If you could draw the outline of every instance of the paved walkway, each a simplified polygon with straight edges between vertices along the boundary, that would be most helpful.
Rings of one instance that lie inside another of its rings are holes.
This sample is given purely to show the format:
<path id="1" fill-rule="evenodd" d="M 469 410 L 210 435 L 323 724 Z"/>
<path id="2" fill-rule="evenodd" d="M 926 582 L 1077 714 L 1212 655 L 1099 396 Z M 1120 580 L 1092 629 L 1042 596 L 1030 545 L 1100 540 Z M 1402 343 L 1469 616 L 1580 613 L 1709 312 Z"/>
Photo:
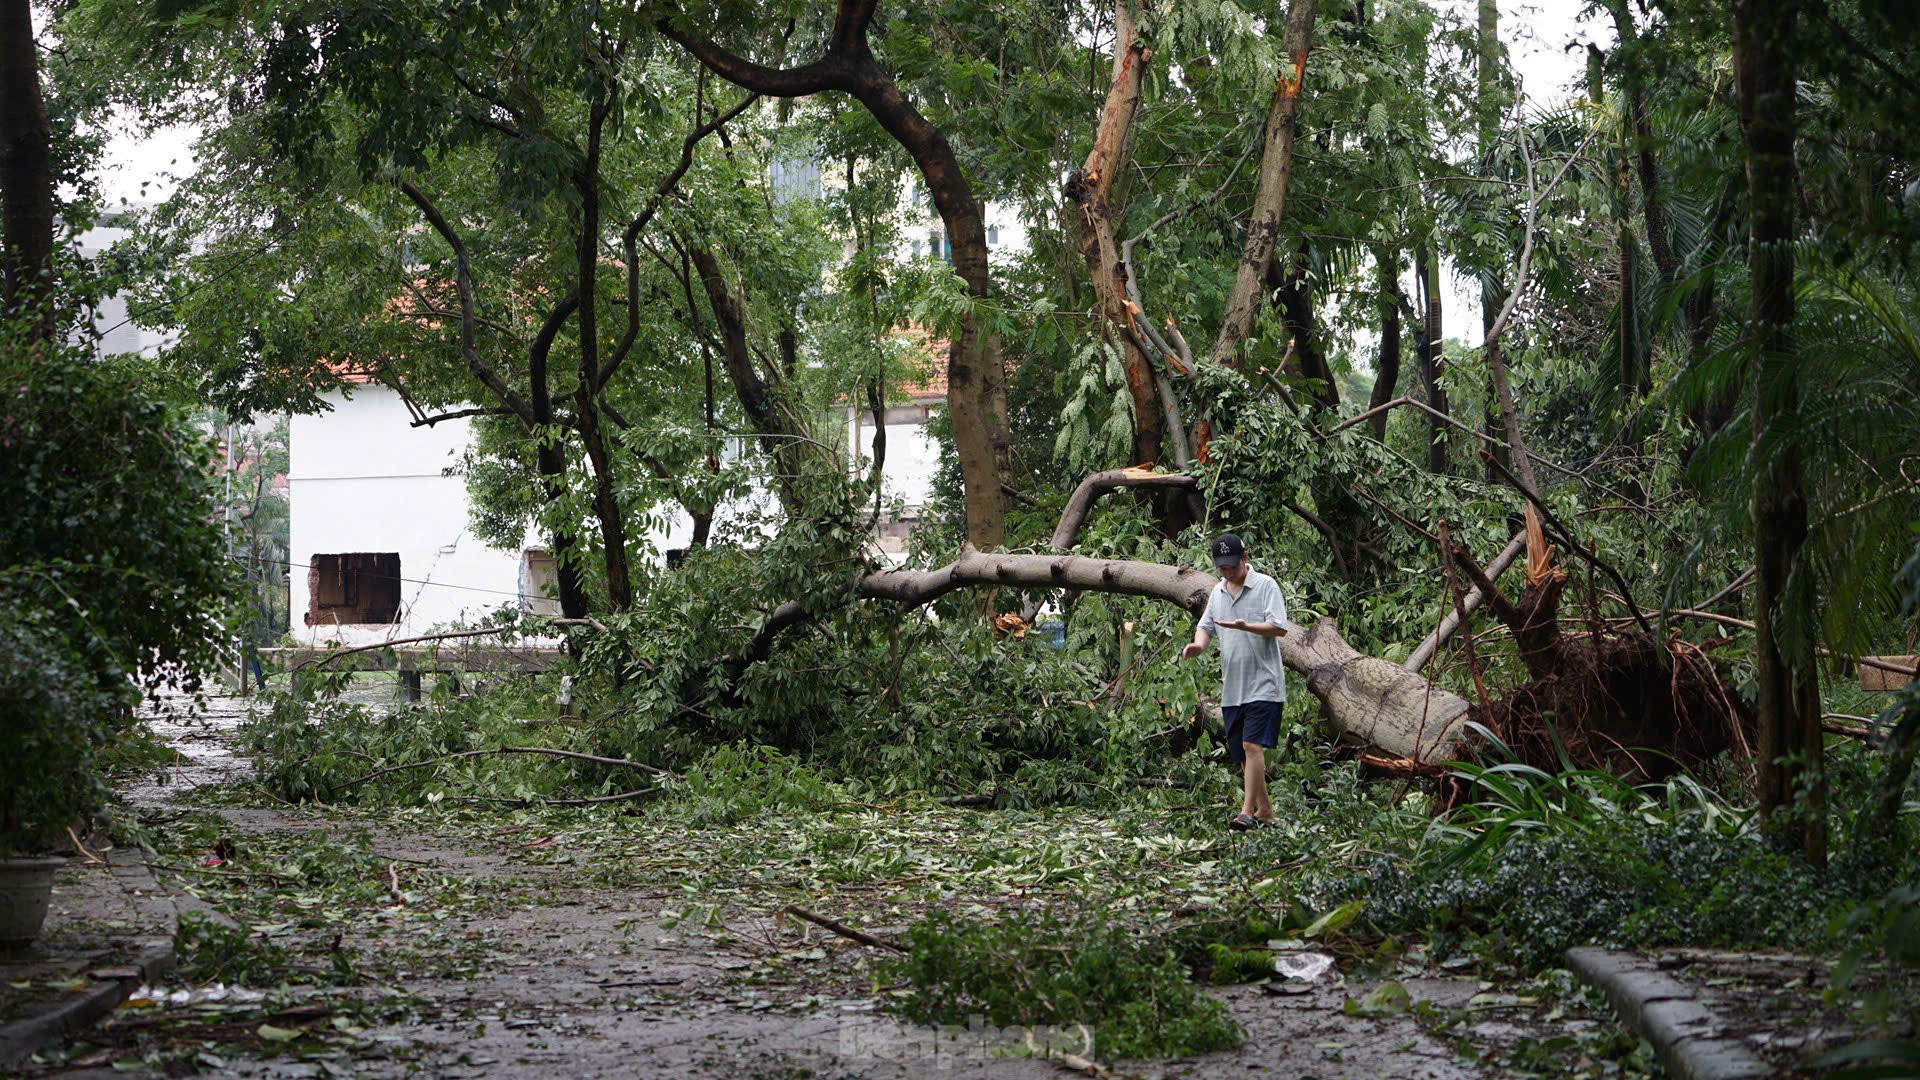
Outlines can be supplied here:
<path id="1" fill-rule="evenodd" d="M 249 1009 L 162 1004 L 122 1010 L 55 1063 L 32 1067 L 31 1074 L 73 1076 L 147 1060 L 171 1060 L 221 1076 L 613 1077 L 618 1076 L 1052 1077 L 1057 1064 L 1004 1054 L 1006 1046 L 899 1024 L 887 1017 L 859 945 L 744 911 L 716 910 L 722 931 L 661 926 L 662 904 L 685 900 L 672 880 L 595 885 L 568 864 L 532 864 L 527 835 L 437 835 L 300 809 L 220 806 L 215 812 L 239 849 L 318 840 L 362 846 L 394 867 L 394 900 L 273 926 L 272 939 L 305 958 L 340 950 L 373 973 L 366 982 L 337 989 L 298 984 Z M 1373 986 L 1357 979 L 1273 993 L 1258 985 L 1216 991 L 1248 1033 L 1245 1046 L 1191 1061 L 1151 1063 L 1140 1072 L 1170 1076 L 1404 1077 L 1442 1080 L 1497 1074 L 1425 1028 L 1410 1012 L 1360 1017 L 1349 1006 Z M 122 965 L 165 938 L 174 913 L 136 861 L 117 854 L 121 870 L 76 864 L 64 874 L 47 946 L 31 983 L 57 995 L 102 965 Z M 168 783 L 128 789 L 137 804 L 162 815 L 179 814 L 181 792 L 240 779 L 223 723 L 159 725 L 191 759 Z M 1472 979 L 1408 979 L 1411 999 L 1462 1011 L 1480 988 Z M 139 980 L 124 970 L 112 976 L 122 996 Z M 200 886 L 224 883 L 163 874 L 163 880 Z M 1502 1040 L 1523 1032 L 1503 1019 Z M 261 912 L 234 907 L 244 922 Z"/>

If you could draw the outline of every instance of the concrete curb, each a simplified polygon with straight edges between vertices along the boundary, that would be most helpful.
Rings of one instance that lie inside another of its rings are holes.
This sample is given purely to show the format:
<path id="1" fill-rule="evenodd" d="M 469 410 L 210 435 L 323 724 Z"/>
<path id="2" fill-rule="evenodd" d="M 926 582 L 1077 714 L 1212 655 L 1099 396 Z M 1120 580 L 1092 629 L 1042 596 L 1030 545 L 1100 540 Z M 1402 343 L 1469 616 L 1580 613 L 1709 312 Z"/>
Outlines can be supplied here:
<path id="1" fill-rule="evenodd" d="M 1774 1076 L 1776 1072 L 1741 1041 L 1725 1035 L 1723 1023 L 1699 1001 L 1695 990 L 1663 973 L 1648 960 L 1631 954 L 1613 953 L 1597 948 L 1584 947 L 1567 950 L 1566 959 L 1570 970 L 1583 981 L 1601 990 L 1624 1023 L 1649 1041 L 1666 1070 L 1678 1080 L 1748 1080 Z"/>
<path id="2" fill-rule="evenodd" d="M 89 1026 L 115 1010 L 142 982 L 151 985 L 173 967 L 175 958 L 172 943 L 145 948 L 129 966 L 101 970 L 90 976 L 97 981 L 87 990 L 58 999 L 39 1013 L 0 1027 L 0 1066 L 8 1066 L 23 1060 L 45 1046 L 71 1033 Z"/>
<path id="3" fill-rule="evenodd" d="M 174 946 L 180 906 L 163 893 L 143 863 L 144 853 L 135 848 L 108 852 L 111 873 L 139 911 L 163 913 L 167 936 L 148 939 L 129 964 L 89 972 L 96 985 L 52 1001 L 38 1013 L 0 1026 L 0 1067 L 11 1066 L 53 1042 L 89 1026 L 114 1011 L 142 984 L 154 985 L 172 971 L 176 961 Z"/>

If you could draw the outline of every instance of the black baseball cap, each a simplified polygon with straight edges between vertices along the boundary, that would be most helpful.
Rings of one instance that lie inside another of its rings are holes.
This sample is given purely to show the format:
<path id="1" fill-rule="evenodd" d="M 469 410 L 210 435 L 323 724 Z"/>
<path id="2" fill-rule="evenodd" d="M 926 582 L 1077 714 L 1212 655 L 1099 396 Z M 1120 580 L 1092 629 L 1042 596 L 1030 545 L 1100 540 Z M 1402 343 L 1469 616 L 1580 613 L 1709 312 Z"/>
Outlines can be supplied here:
<path id="1" fill-rule="evenodd" d="M 1225 533 L 1210 542 L 1209 548 L 1216 568 L 1238 564 L 1247 551 L 1241 537 L 1233 533 Z"/>

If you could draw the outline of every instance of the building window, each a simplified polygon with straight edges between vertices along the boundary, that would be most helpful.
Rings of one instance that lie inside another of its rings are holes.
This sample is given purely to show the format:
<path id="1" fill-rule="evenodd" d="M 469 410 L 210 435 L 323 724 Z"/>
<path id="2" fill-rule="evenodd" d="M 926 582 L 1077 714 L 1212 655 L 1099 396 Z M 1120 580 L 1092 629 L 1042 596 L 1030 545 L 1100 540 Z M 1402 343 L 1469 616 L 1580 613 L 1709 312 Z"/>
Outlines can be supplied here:
<path id="1" fill-rule="evenodd" d="M 397 623 L 401 601 L 400 559 L 398 553 L 315 554 L 309 568 L 309 608 L 306 614 L 306 625 L 387 624 Z"/>
<path id="2" fill-rule="evenodd" d="M 989 227 L 987 231 L 987 242 L 990 246 L 1000 244 L 999 228 L 995 225 Z"/>
<path id="3" fill-rule="evenodd" d="M 534 549 L 524 552 L 519 584 L 520 606 L 523 612 L 543 616 L 558 616 L 563 613 L 558 598 L 558 584 L 557 565 L 551 553 L 545 550 Z"/>

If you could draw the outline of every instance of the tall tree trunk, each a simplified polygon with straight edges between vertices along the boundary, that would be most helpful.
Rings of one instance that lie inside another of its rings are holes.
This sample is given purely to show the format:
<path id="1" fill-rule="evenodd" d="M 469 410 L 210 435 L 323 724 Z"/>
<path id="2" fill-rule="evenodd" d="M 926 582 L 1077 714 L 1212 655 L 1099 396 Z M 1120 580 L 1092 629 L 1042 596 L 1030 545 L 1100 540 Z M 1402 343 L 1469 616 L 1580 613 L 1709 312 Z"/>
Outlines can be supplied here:
<path id="1" fill-rule="evenodd" d="M 1310 399 L 1318 410 L 1336 410 L 1339 402 L 1338 385 L 1318 336 L 1311 286 L 1309 280 L 1310 248 L 1304 236 L 1284 268 L 1278 259 L 1269 266 L 1265 282 L 1280 312 L 1289 337 L 1287 373 L 1290 377 L 1314 381 Z"/>
<path id="2" fill-rule="evenodd" d="M 1636 288 L 1636 253 L 1631 221 L 1631 196 L 1630 131 L 1623 125 L 1612 149 L 1606 155 L 1614 165 L 1609 197 L 1615 243 L 1615 270 L 1618 281 L 1616 331 L 1617 381 L 1623 394 L 1630 399 L 1644 395 L 1650 387 L 1650 362 L 1643 347 L 1643 338 L 1638 317 L 1639 299 Z M 1588 90 L 1590 99 L 1597 104 L 1605 101 L 1604 68 L 1605 53 L 1588 43 Z"/>
<path id="3" fill-rule="evenodd" d="M 1421 301 L 1421 320 L 1416 332 L 1416 357 L 1429 406 L 1441 414 L 1451 414 L 1442 380 L 1446 364 L 1442 345 L 1443 323 L 1438 261 L 1432 248 L 1423 246 L 1415 250 L 1415 267 Z M 1444 476 L 1450 472 L 1450 449 L 1451 427 L 1438 417 L 1429 417 L 1428 463 L 1430 472 Z"/>
<path id="4" fill-rule="evenodd" d="M 1826 850 L 1822 730 L 1812 638 L 1816 631 L 1810 605 L 1787 596 L 1788 579 L 1809 527 L 1799 456 L 1790 430 L 1797 414 L 1798 390 L 1791 336 L 1794 315 L 1795 145 L 1796 135 L 1793 39 L 1797 5 L 1791 0 L 1734 0 L 1733 51 L 1747 165 L 1750 222 L 1748 259 L 1752 284 L 1749 333 L 1754 355 L 1754 491 L 1756 664 L 1760 810 L 1767 829 L 1782 846 L 1797 847 L 1808 860 L 1823 864 Z"/>
<path id="5" fill-rule="evenodd" d="M 1127 271 L 1114 235 L 1114 220 L 1124 216 L 1124 207 L 1116 204 L 1116 185 L 1127 164 L 1131 127 L 1139 106 L 1143 71 L 1152 53 L 1138 40 L 1134 9 L 1129 0 L 1114 0 L 1115 45 L 1111 81 L 1090 151 L 1080 170 L 1069 177 L 1064 190 L 1068 200 L 1080 208 L 1074 224 L 1101 312 L 1114 342 L 1122 354 L 1134 417 L 1131 462 L 1143 464 L 1158 460 L 1164 429 L 1162 409 L 1156 397 L 1156 378 L 1126 292 Z"/>
<path id="6" fill-rule="evenodd" d="M 1369 409 L 1383 409 L 1369 421 L 1370 430 L 1377 441 L 1385 442 L 1388 417 L 1383 407 L 1394 398 L 1399 379 L 1402 347 L 1401 306 L 1404 302 L 1399 283 L 1399 252 L 1381 249 L 1374 253 L 1379 279 L 1382 328 L 1374 381 L 1369 400 Z"/>
<path id="7" fill-rule="evenodd" d="M 577 298 L 570 296 L 551 310 L 528 352 L 529 413 L 522 419 L 530 431 L 537 433 L 536 468 L 540 479 L 543 500 L 550 506 L 561 504 L 568 496 L 566 452 L 562 438 L 555 432 L 548 364 L 553 341 L 569 316 L 576 310 Z M 556 568 L 559 599 L 564 618 L 585 618 L 589 610 L 579 564 L 577 539 L 572 526 L 554 526 L 550 542 Z"/>
<path id="8" fill-rule="evenodd" d="M 917 111 L 888 72 L 877 65 L 866 37 L 878 4 L 873 0 L 840 0 L 822 57 L 798 68 L 778 69 L 757 64 L 689 32 L 669 18 L 655 23 L 662 34 L 682 45 L 708 69 L 740 86 L 768 96 L 791 98 L 838 90 L 854 97 L 913 158 L 946 228 L 954 269 L 976 300 L 990 296 L 991 287 L 983 211 L 945 134 Z M 997 547 L 1005 538 L 1005 506 L 1002 484 L 1013 470 L 1003 359 L 997 337 L 983 331 L 976 316 L 968 314 L 948 346 L 948 407 L 962 476 L 970 542 L 982 550 Z"/>
<path id="9" fill-rule="evenodd" d="M 695 244 L 684 245 L 705 291 L 719 332 L 722 364 L 776 474 L 775 489 L 788 515 L 798 517 L 806 512 L 798 480 L 806 469 L 807 449 L 813 441 L 782 404 L 751 357 L 741 304 L 728 284 L 717 258 L 708 250 Z"/>
<path id="10" fill-rule="evenodd" d="M 1212 355 L 1216 362 L 1237 367 L 1241 348 L 1250 335 L 1261 300 L 1260 293 L 1276 246 L 1291 170 L 1300 96 L 1317 13 L 1317 0 L 1291 0 L 1285 34 L 1285 57 L 1278 75 L 1267 115 L 1262 154 L 1247 235 L 1226 304 L 1221 329 Z"/>
<path id="11" fill-rule="evenodd" d="M 46 303 L 34 321 L 37 335 L 49 341 L 55 335 L 49 281 L 52 272 L 54 204 L 50 125 L 42 94 L 30 0 L 0 0 L 0 267 L 3 271 L 5 310 L 11 312 Z"/>
<path id="12" fill-rule="evenodd" d="M 602 428 L 597 392 L 602 382 L 597 331 L 596 277 L 600 258 L 600 176 L 602 131 L 609 109 L 604 85 L 597 85 L 590 96 L 588 144 L 584 163 L 574 181 L 581 198 L 580 234 L 576 246 L 579 305 L 578 313 L 580 386 L 575 396 L 578 429 L 593 477 L 593 503 L 602 538 L 609 601 L 614 611 L 626 611 L 632 606 L 633 596 L 628 558 L 626 527 L 615 489 L 614 463 L 608 446 L 609 436 Z"/>
<path id="13" fill-rule="evenodd" d="M 1494 172 L 1495 150 L 1506 102 L 1499 78 L 1502 50 L 1498 37 L 1499 12 L 1497 0 L 1478 0 L 1476 38 L 1476 102 L 1477 145 L 1483 175 L 1491 177 Z M 1500 342 L 1490 334 L 1499 311 L 1506 302 L 1506 291 L 1492 270 L 1482 288 L 1483 339 L 1487 341 L 1486 358 L 1490 371 L 1500 370 L 1504 365 Z M 1504 422 L 1505 402 L 1501 400 L 1497 387 L 1490 387 L 1489 406 L 1484 425 L 1486 433 L 1497 438 Z M 1504 465 L 1511 465 L 1505 448 L 1494 445 L 1491 450 L 1495 458 Z M 1492 191 L 1494 185 L 1487 185 L 1485 190 Z"/>
<path id="14" fill-rule="evenodd" d="M 1609 0 L 1608 5 L 1618 35 L 1622 79 L 1628 106 L 1628 113 L 1642 196 L 1642 210 L 1648 236 L 1648 246 L 1663 287 L 1671 284 L 1677 276 L 1677 264 L 1667 235 L 1645 93 L 1644 63 L 1640 55 L 1637 29 L 1626 0 Z"/>

